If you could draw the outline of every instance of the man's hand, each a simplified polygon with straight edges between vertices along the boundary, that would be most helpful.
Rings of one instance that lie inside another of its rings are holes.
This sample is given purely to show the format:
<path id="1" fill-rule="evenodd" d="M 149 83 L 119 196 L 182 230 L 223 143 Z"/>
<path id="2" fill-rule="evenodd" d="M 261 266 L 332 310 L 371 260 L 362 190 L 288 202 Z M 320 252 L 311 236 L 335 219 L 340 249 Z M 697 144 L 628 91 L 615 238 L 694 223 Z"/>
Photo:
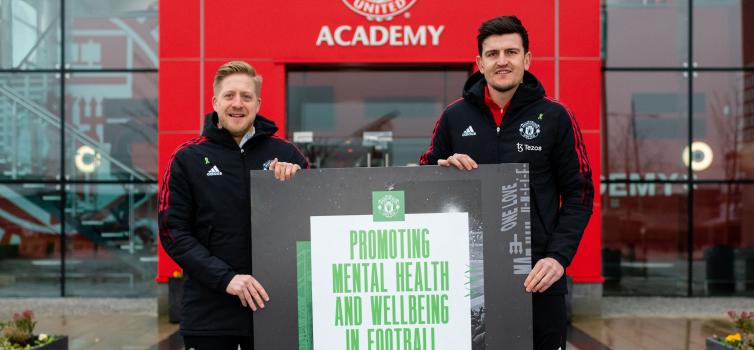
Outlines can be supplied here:
<path id="1" fill-rule="evenodd" d="M 437 163 L 438 165 L 447 167 L 450 166 L 454 166 L 460 170 L 469 170 L 476 169 L 478 166 L 476 162 L 472 158 L 465 154 L 456 153 L 446 159 L 438 159 Z"/>
<path id="2" fill-rule="evenodd" d="M 534 267 L 528 275 L 524 283 L 527 292 L 543 292 L 549 288 L 554 283 L 561 278 L 564 273 L 564 269 L 557 260 L 548 257 L 540 260 L 536 263 Z"/>
<path id="3" fill-rule="evenodd" d="M 283 181 L 291 179 L 295 173 L 302 169 L 298 164 L 284 162 L 280 162 L 276 157 L 270 165 L 270 169 L 273 169 L 275 178 L 281 181 Z"/>
<path id="4" fill-rule="evenodd" d="M 242 275 L 235 275 L 226 288 L 226 292 L 229 294 L 238 296 L 241 302 L 244 307 L 250 307 L 254 312 L 259 308 L 264 308 L 264 302 L 269 300 L 268 295 L 260 283 L 251 275 Z"/>

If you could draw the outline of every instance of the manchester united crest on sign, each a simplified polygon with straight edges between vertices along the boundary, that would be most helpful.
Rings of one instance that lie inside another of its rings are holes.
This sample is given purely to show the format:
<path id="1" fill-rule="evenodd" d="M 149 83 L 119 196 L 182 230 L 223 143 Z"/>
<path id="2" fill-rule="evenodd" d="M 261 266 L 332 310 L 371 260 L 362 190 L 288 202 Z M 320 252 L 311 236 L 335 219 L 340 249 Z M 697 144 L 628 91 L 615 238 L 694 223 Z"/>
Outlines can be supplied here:
<path id="1" fill-rule="evenodd" d="M 405 196 L 403 191 L 372 191 L 373 216 L 373 220 L 377 222 L 386 221 L 403 221 L 405 218 Z"/>
<path id="2" fill-rule="evenodd" d="M 417 0 L 342 0 L 345 5 L 350 9 L 358 14 L 364 16 L 369 20 L 374 20 L 379 22 L 392 20 L 395 16 L 403 13 L 408 10 L 411 6 L 415 4 Z"/>

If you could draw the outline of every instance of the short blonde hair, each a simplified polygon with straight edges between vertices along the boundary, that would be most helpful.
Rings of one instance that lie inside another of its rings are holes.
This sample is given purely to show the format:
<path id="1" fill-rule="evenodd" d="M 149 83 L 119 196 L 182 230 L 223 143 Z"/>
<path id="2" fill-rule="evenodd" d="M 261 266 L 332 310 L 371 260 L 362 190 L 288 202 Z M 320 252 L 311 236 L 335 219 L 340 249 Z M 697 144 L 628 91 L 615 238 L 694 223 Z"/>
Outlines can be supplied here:
<path id="1" fill-rule="evenodd" d="M 262 77 L 257 74 L 255 69 L 249 64 L 243 61 L 231 61 L 222 65 L 217 71 L 215 75 L 213 85 L 214 95 L 219 94 L 221 82 L 227 77 L 233 74 L 237 74 L 239 73 L 247 75 L 253 79 L 257 98 L 260 98 L 261 91 Z"/>

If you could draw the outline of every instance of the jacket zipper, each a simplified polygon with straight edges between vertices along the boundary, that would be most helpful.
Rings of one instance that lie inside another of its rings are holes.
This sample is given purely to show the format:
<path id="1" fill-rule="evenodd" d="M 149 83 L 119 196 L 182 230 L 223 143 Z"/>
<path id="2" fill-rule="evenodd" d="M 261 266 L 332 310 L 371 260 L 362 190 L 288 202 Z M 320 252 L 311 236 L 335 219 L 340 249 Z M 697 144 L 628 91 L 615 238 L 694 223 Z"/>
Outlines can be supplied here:
<path id="1" fill-rule="evenodd" d="M 495 126 L 497 135 L 499 135 L 501 127 L 495 124 L 495 119 L 491 112 L 489 107 L 485 104 L 483 103 L 484 106 L 483 111 L 485 111 L 488 117 L 489 122 L 493 124 L 493 126 L 494 128 Z"/>
<path id="2" fill-rule="evenodd" d="M 502 124 L 502 121 L 504 117 L 504 114 L 502 114 L 506 111 L 504 109 L 500 109 L 501 115 L 501 122 L 499 126 L 496 126 L 497 133 L 499 136 Z"/>

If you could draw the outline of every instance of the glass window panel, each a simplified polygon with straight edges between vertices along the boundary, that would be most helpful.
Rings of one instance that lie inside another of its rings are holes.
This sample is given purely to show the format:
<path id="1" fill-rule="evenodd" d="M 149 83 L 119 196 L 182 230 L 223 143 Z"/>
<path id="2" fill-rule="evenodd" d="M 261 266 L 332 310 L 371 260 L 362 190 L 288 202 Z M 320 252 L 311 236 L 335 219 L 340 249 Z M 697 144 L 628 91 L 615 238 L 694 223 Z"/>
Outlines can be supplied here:
<path id="1" fill-rule="evenodd" d="M 603 131 L 607 145 L 607 154 L 602 165 L 604 176 L 616 180 L 628 178 L 632 180 L 679 180 L 687 176 L 687 170 L 682 161 L 682 155 L 688 139 L 688 82 L 681 72 L 664 73 L 628 72 L 607 72 L 605 76 L 606 102 L 605 108 L 607 115 Z M 694 98 L 695 120 L 704 108 L 703 98 Z M 695 126 L 704 126 L 697 122 Z"/>
<path id="2" fill-rule="evenodd" d="M 703 125 L 695 126 L 694 141 L 698 143 L 693 146 L 693 162 L 696 178 L 708 180 L 754 179 L 754 72 L 699 72 L 694 81 L 695 96 L 702 96 L 705 106 L 700 119 L 694 121 Z"/>
<path id="3" fill-rule="evenodd" d="M 115 296 L 144 297 L 156 295 L 155 272 L 157 268 L 156 254 L 157 250 L 157 204 L 157 185 L 141 185 L 119 184 L 109 185 L 78 184 L 69 186 L 66 210 L 67 247 L 66 262 L 66 296 Z"/>
<path id="4" fill-rule="evenodd" d="M 156 180 L 157 152 L 156 144 L 157 136 L 157 73 L 79 73 L 71 75 L 66 81 L 67 109 L 66 117 L 72 127 L 66 130 L 66 171 L 71 178 L 87 180 L 118 179 Z"/>
<path id="5" fill-rule="evenodd" d="M 754 65 L 754 45 L 751 24 L 748 24 L 750 33 L 746 33 L 744 23 L 754 21 L 754 5 L 741 3 L 750 1 L 732 0 L 695 0 L 694 5 L 694 34 L 693 38 L 694 56 L 694 62 L 700 67 L 738 67 Z"/>
<path id="6" fill-rule="evenodd" d="M 9 69 L 52 69 L 59 68 L 60 58 L 60 20 L 60 1 L 50 0 L 14 0 L 0 2 L 0 68 Z"/>
<path id="7" fill-rule="evenodd" d="M 604 295 L 651 295 L 684 296 L 687 292 L 687 214 L 688 196 L 684 185 L 641 183 L 602 184 L 603 201 L 602 212 L 602 251 L 604 283 Z"/>
<path id="8" fill-rule="evenodd" d="M 373 166 L 416 164 L 420 155 L 429 144 L 434 124 L 445 106 L 460 97 L 463 85 L 468 75 L 468 70 L 460 68 L 415 71 L 405 70 L 293 71 L 288 73 L 288 137 L 295 142 L 294 131 L 313 131 L 314 143 L 299 144 L 315 167 L 341 167 L 366 166 L 368 159 Z M 363 139 L 364 132 L 391 132 L 392 141 L 372 143 Z"/>
<path id="9" fill-rule="evenodd" d="M 53 297 L 60 296 L 61 261 L 60 256 L 60 193 L 58 185 L 36 184 L 0 184 L 0 297 Z"/>
<path id="10" fill-rule="evenodd" d="M 754 295 L 754 185 L 750 184 L 722 183 L 724 184 L 700 184 L 696 186 L 694 194 L 694 249 L 693 253 L 694 275 L 694 295 Z"/>
<path id="11" fill-rule="evenodd" d="M 682 67 L 683 63 L 688 61 L 688 1 L 606 0 L 604 13 L 603 48 L 607 67 L 650 67 L 654 66 L 671 67 Z"/>
<path id="12" fill-rule="evenodd" d="M 156 68 L 158 64 L 158 0 L 74 0 L 66 2 L 66 67 L 94 69 L 99 68 Z"/>
<path id="13" fill-rule="evenodd" d="M 56 74 L 15 73 L 11 74 L 0 74 L 0 179 L 60 179 L 60 166 L 60 83 Z"/>

